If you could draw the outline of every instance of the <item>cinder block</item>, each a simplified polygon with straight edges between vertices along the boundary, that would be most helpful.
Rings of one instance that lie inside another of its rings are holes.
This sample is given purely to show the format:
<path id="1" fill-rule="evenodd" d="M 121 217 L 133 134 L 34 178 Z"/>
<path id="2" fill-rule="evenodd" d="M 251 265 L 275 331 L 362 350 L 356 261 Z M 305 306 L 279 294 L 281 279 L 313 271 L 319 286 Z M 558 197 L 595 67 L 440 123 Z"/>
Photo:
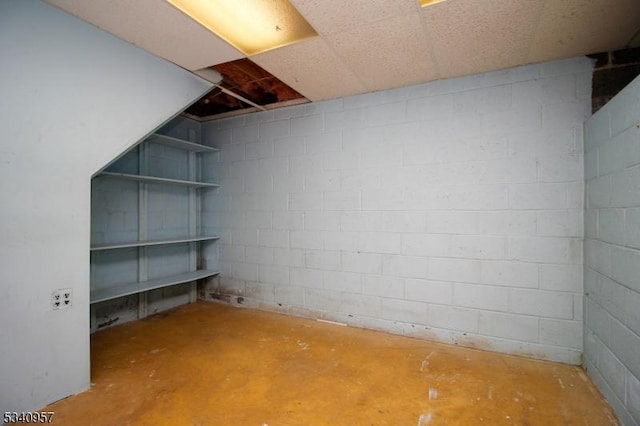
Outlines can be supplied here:
<path id="1" fill-rule="evenodd" d="M 362 285 L 361 274 L 341 271 L 323 271 L 323 288 L 330 290 L 334 290 L 342 292 L 356 293 L 359 294 L 362 292 Z"/>
<path id="2" fill-rule="evenodd" d="M 258 244 L 258 229 L 249 229 L 247 230 L 240 229 L 236 230 L 231 230 L 231 240 L 234 245 L 254 245 L 254 246 Z"/>
<path id="3" fill-rule="evenodd" d="M 627 247 L 633 248 L 640 249 L 640 209 L 636 208 L 637 209 L 625 209 L 625 217 L 624 232 L 625 238 L 624 242 Z"/>
<path id="4" fill-rule="evenodd" d="M 451 240 L 452 236 L 445 234 L 434 234 L 413 233 L 409 234 L 402 234 L 402 254 L 406 255 L 433 256 L 446 257 L 450 255 L 452 245 Z"/>
<path id="5" fill-rule="evenodd" d="M 640 207 L 640 165 L 638 165 L 613 174 L 611 176 L 612 193 L 611 194 L 611 206 L 616 207 Z"/>
<path id="6" fill-rule="evenodd" d="M 540 288 L 544 290 L 562 291 L 578 293 L 582 293 L 583 289 L 583 265 L 577 265 L 544 264 L 540 264 Z"/>
<path id="7" fill-rule="evenodd" d="M 509 306 L 511 312 L 538 316 L 550 318 L 567 319 L 573 319 L 573 295 L 570 293 L 565 293 L 528 289 L 515 289 L 511 288 L 509 292 Z"/>
<path id="8" fill-rule="evenodd" d="M 300 192 L 304 192 L 304 177 L 300 174 L 292 174 L 282 170 L 275 170 L 272 177 L 273 179 L 273 192 L 278 193 Z"/>
<path id="9" fill-rule="evenodd" d="M 273 141 L 274 151 L 274 156 L 277 157 L 300 156 L 305 154 L 305 149 L 304 140 L 300 137 L 291 136 L 291 137 L 276 139 Z"/>
<path id="10" fill-rule="evenodd" d="M 407 101 L 407 121 L 426 121 L 430 123 L 441 123 L 444 121 L 449 121 L 454 115 L 454 99 L 452 94 L 441 94 L 443 95 L 423 97 Z"/>
<path id="11" fill-rule="evenodd" d="M 219 257 L 220 261 L 237 262 L 244 262 L 244 251 L 245 247 L 238 245 L 229 245 L 225 244 L 219 246 Z"/>
<path id="12" fill-rule="evenodd" d="M 603 308 L 588 297 L 585 300 L 585 326 L 593 332 L 597 337 L 601 341 L 606 345 L 610 345 L 612 317 L 602 309 Z"/>
<path id="13" fill-rule="evenodd" d="M 231 264 L 233 277 L 247 282 L 254 282 L 258 280 L 258 264 L 248 263 L 235 262 Z"/>
<path id="14" fill-rule="evenodd" d="M 340 229 L 343 231 L 374 231 L 379 230 L 381 221 L 379 212 L 348 211 L 340 213 L 341 223 Z"/>
<path id="15" fill-rule="evenodd" d="M 304 139 L 307 154 L 315 154 L 319 153 L 340 151 L 342 148 L 342 133 L 338 131 L 306 135 Z"/>
<path id="16" fill-rule="evenodd" d="M 611 323 L 611 337 L 609 347 L 613 353 L 630 371 L 634 376 L 640 376 L 640 364 L 638 361 L 640 358 L 640 337 L 632 332 L 620 322 L 613 320 Z"/>
<path id="17" fill-rule="evenodd" d="M 255 123 L 253 124 L 238 126 L 234 126 L 230 127 L 231 131 L 231 139 L 234 144 L 240 144 L 250 142 L 255 142 L 259 140 L 259 126 Z"/>
<path id="18" fill-rule="evenodd" d="M 449 282 L 424 280 L 422 279 L 406 279 L 405 284 L 405 293 L 407 299 L 412 300 L 432 303 L 436 304 L 451 305 L 453 302 L 453 283 Z"/>
<path id="19" fill-rule="evenodd" d="M 384 212 L 380 212 L 379 230 L 387 232 L 424 232 L 426 228 L 426 216 L 424 212 L 416 212 L 402 211 L 396 212 L 386 211 Z"/>
<path id="20" fill-rule="evenodd" d="M 481 267 L 482 262 L 474 260 L 443 258 L 428 258 L 428 278 L 433 280 L 442 281 L 447 281 L 473 283 L 480 283 Z"/>
<path id="21" fill-rule="evenodd" d="M 506 241 L 504 237 L 486 236 L 457 235 L 453 237 L 452 253 L 453 257 L 457 257 L 469 259 L 487 259 L 500 260 L 505 258 L 505 251 Z"/>
<path id="22" fill-rule="evenodd" d="M 477 212 L 478 230 L 479 234 L 492 235 L 534 235 L 536 230 L 536 214 L 533 212 L 517 211 L 493 211 L 489 212 Z"/>
<path id="23" fill-rule="evenodd" d="M 613 205 L 612 190 L 612 175 L 607 175 L 593 179 L 587 182 L 586 186 L 587 204 L 586 202 L 587 209 L 592 209 L 612 207 Z"/>
<path id="24" fill-rule="evenodd" d="M 473 211 L 431 211 L 426 214 L 427 220 L 427 229 L 429 233 L 462 234 L 474 234 L 478 232 L 478 213 Z"/>
<path id="25" fill-rule="evenodd" d="M 278 285 L 274 287 L 274 301 L 278 304 L 288 306 L 286 305 L 303 306 L 304 304 L 304 295 L 305 289 L 302 287 L 287 285 Z"/>
<path id="26" fill-rule="evenodd" d="M 322 154 L 321 159 L 322 166 L 324 170 L 349 170 L 358 169 L 358 164 L 359 152 L 355 149 L 344 149 L 339 151 L 326 152 Z"/>
<path id="27" fill-rule="evenodd" d="M 387 298 L 391 298 L 400 299 L 404 298 L 405 293 L 404 286 L 404 279 L 400 278 L 377 275 L 362 275 L 362 288 L 363 294 L 367 294 Z"/>
<path id="28" fill-rule="evenodd" d="M 311 211 L 315 210 L 319 211 L 322 210 L 323 200 L 323 193 L 319 192 L 312 193 L 289 193 L 289 210 L 294 211 Z"/>
<path id="29" fill-rule="evenodd" d="M 553 320 L 541 318 L 539 323 L 540 343 L 558 346 L 568 347 L 580 350 L 582 350 L 583 344 L 583 334 L 582 321 L 573 321 Z"/>
<path id="30" fill-rule="evenodd" d="M 613 136 L 618 134 L 638 123 L 638 117 L 640 117 L 640 107 L 637 102 L 638 82 L 634 80 L 628 85 L 609 102 L 609 111 L 611 123 L 611 135 Z"/>
<path id="31" fill-rule="evenodd" d="M 478 320 L 478 333 L 485 335 L 528 342 L 538 342 L 539 336 L 539 329 L 538 319 L 533 317 L 493 312 L 480 312 Z"/>
<path id="32" fill-rule="evenodd" d="M 320 133 L 324 130 L 324 114 L 316 114 L 307 116 L 291 118 L 290 123 L 290 132 L 292 136 L 312 135 Z"/>
<path id="33" fill-rule="evenodd" d="M 366 170 L 341 170 L 341 190 L 378 190 L 381 186 L 381 169 L 368 169 Z"/>
<path id="34" fill-rule="evenodd" d="M 429 318 L 428 323 L 430 326 L 437 327 L 449 330 L 456 330 L 464 332 L 477 333 L 478 331 L 478 323 L 479 311 L 472 309 L 467 309 L 449 306 L 433 305 L 429 305 Z"/>
<path id="35" fill-rule="evenodd" d="M 264 158 L 268 158 L 273 157 L 274 147 L 272 141 L 260 141 L 256 142 L 252 142 L 246 143 L 245 148 L 245 158 L 248 160 L 252 160 Z"/>
<path id="36" fill-rule="evenodd" d="M 375 296 L 370 296 L 359 294 L 342 293 L 340 303 L 340 311 L 349 315 L 359 315 L 376 318 L 380 318 L 382 313 L 382 302 L 380 298 Z"/>
<path id="37" fill-rule="evenodd" d="M 401 149 L 395 149 L 386 145 L 374 145 L 360 150 L 359 155 L 359 167 L 363 169 L 372 168 L 388 167 L 397 166 L 401 166 L 403 162 L 403 154 Z"/>
<path id="38" fill-rule="evenodd" d="M 509 237 L 507 242 L 508 250 L 507 257 L 511 260 L 518 260 L 528 262 L 552 263 L 563 264 L 582 264 L 582 242 L 580 239 L 568 238 L 558 238 L 518 237 Z"/>
<path id="39" fill-rule="evenodd" d="M 625 315 L 624 322 L 635 334 L 640 335 L 640 309 L 637 307 L 640 306 L 640 293 L 633 291 L 629 290 L 625 296 L 624 307 Z"/>
<path id="40" fill-rule="evenodd" d="M 269 247 L 261 247 L 247 246 L 245 249 L 245 262 L 261 264 L 266 265 L 273 264 L 273 249 Z"/>
<path id="41" fill-rule="evenodd" d="M 450 207 L 454 210 L 502 210 L 508 208 L 508 191 L 506 185 L 461 185 L 449 187 L 449 193 Z M 436 210 L 439 207 L 435 206 Z"/>
<path id="42" fill-rule="evenodd" d="M 342 251 L 341 257 L 342 269 L 346 271 L 352 272 L 372 274 L 382 274 L 382 255 L 372 253 L 352 252 Z"/>
<path id="43" fill-rule="evenodd" d="M 586 258 L 587 266 L 592 269 L 606 276 L 611 276 L 611 261 L 612 256 L 611 251 L 612 246 L 597 240 L 589 239 L 585 243 Z"/>
<path id="44" fill-rule="evenodd" d="M 324 192 L 323 210 L 328 211 L 335 210 L 340 211 L 359 210 L 361 205 L 360 194 L 358 191 L 339 191 L 335 192 Z"/>
<path id="45" fill-rule="evenodd" d="M 559 183 L 540 183 L 538 184 L 520 184 L 510 185 L 509 190 L 509 207 L 516 210 L 564 209 L 567 205 L 567 199 L 566 194 L 567 188 L 565 184 Z"/>
<path id="46" fill-rule="evenodd" d="M 262 303 L 272 303 L 274 300 L 274 285 L 269 283 L 257 282 L 247 282 L 245 289 L 245 296 L 249 301 L 253 299 Z"/>
<path id="47" fill-rule="evenodd" d="M 258 240 L 258 245 L 262 246 L 273 247 L 279 247 L 284 248 L 289 247 L 289 231 L 283 230 L 276 230 L 260 229 L 258 232 L 259 237 Z M 300 232 L 298 231 L 291 231 L 294 232 Z"/>
<path id="48" fill-rule="evenodd" d="M 338 312 L 340 309 L 341 300 L 339 292 L 313 288 L 306 288 L 304 291 L 304 301 L 305 307 L 317 310 Z"/>
<path id="49" fill-rule="evenodd" d="M 274 264 L 278 265 L 294 267 L 305 267 L 304 251 L 300 249 L 278 248 L 274 248 Z"/>
<path id="50" fill-rule="evenodd" d="M 614 246 L 611 249 L 611 277 L 616 281 L 637 292 L 640 292 L 640 251 L 633 249 L 627 249 Z"/>
<path id="51" fill-rule="evenodd" d="M 310 231 L 318 231 L 323 230 L 332 231 L 336 231 L 340 230 L 341 215 L 336 212 L 306 212 L 304 215 L 304 229 Z"/>
<path id="52" fill-rule="evenodd" d="M 388 276 L 418 278 L 427 278 L 427 259 L 423 257 L 391 255 L 386 255 L 383 257 L 382 274 Z"/>
<path id="53" fill-rule="evenodd" d="M 428 324 L 428 306 L 426 303 L 411 301 L 392 299 L 382 299 L 382 318 L 390 320 L 401 321 L 413 324 Z"/>
<path id="54" fill-rule="evenodd" d="M 509 289 L 508 288 L 471 284 L 456 283 L 454 286 L 454 294 L 453 305 L 461 307 L 466 307 L 506 312 L 508 309 Z"/>
<path id="55" fill-rule="evenodd" d="M 625 301 L 631 292 L 632 291 L 605 276 L 599 275 L 598 280 L 599 290 L 597 300 L 594 296 L 594 298 L 602 307 L 606 311 L 614 318 L 624 323 L 625 321 Z"/>
<path id="56" fill-rule="evenodd" d="M 220 150 L 220 157 L 221 161 L 228 163 L 238 162 L 245 160 L 245 144 L 230 144 L 228 145 L 221 145 Z"/>
<path id="57" fill-rule="evenodd" d="M 573 237 L 582 237 L 584 232 L 584 215 L 582 210 L 547 210 L 547 211 L 537 211 L 537 235 L 546 236 Z"/>
<path id="58" fill-rule="evenodd" d="M 305 264 L 307 268 L 330 270 L 340 270 L 342 265 L 341 260 L 341 251 L 312 250 L 305 250 Z"/>
<path id="59" fill-rule="evenodd" d="M 339 171 L 329 171 L 325 172 L 317 172 L 304 176 L 304 190 L 307 192 L 338 191 L 341 189 L 341 175 Z"/>
<path id="60" fill-rule="evenodd" d="M 614 244 L 620 245 L 624 245 L 625 235 L 625 213 L 624 209 L 600 209 L 598 212 L 598 217 L 599 221 L 598 226 L 598 235 L 600 240 Z"/>
<path id="61" fill-rule="evenodd" d="M 290 236 L 290 244 L 292 248 L 313 249 L 324 249 L 323 237 L 323 233 L 319 231 L 291 231 Z"/>
<path id="62" fill-rule="evenodd" d="M 334 250 L 357 251 L 357 241 L 358 233 L 354 232 L 345 232 L 327 231 L 323 232 L 324 240 L 324 248 L 327 250 Z"/>
<path id="63" fill-rule="evenodd" d="M 297 156 L 289 157 L 289 172 L 293 175 L 302 175 L 317 171 L 321 171 L 323 169 L 322 164 L 322 158 L 316 155 L 308 155 L 304 156 Z"/>
<path id="64" fill-rule="evenodd" d="M 284 230 L 282 231 L 291 230 L 302 230 L 304 227 L 304 212 L 299 212 L 277 211 L 272 213 L 273 227 L 276 230 Z M 288 242 L 288 236 L 287 239 Z"/>
<path id="65" fill-rule="evenodd" d="M 483 115 L 492 112 L 505 111 L 511 107 L 512 93 L 512 84 L 504 84 L 491 87 L 469 90 L 454 94 L 454 114 L 466 114 Z"/>
<path id="66" fill-rule="evenodd" d="M 399 233 L 383 232 L 360 232 L 358 235 L 357 247 L 359 252 L 370 253 L 400 254 L 401 244 L 401 237 Z"/>
<path id="67" fill-rule="evenodd" d="M 291 285 L 312 288 L 322 288 L 323 284 L 323 271 L 319 270 L 304 268 L 290 267 L 290 281 Z"/>
<path id="68" fill-rule="evenodd" d="M 270 139 L 274 139 L 283 138 L 289 136 L 290 132 L 290 124 L 289 120 L 279 120 L 277 121 L 271 121 L 261 122 L 259 125 L 259 135 L 261 140 Z"/>
<path id="69" fill-rule="evenodd" d="M 289 285 L 290 271 L 288 266 L 274 265 L 265 265 L 263 264 L 258 266 L 258 277 L 260 282 L 269 283 L 279 285 Z"/>
<path id="70" fill-rule="evenodd" d="M 631 415 L 636 422 L 640 425 L 640 380 L 632 374 L 627 373 L 627 405 L 629 409 Z"/>
<path id="71" fill-rule="evenodd" d="M 539 285 L 538 264 L 513 261 L 486 261 L 481 263 L 481 277 L 480 281 L 482 284 L 512 287 L 537 288 Z"/>

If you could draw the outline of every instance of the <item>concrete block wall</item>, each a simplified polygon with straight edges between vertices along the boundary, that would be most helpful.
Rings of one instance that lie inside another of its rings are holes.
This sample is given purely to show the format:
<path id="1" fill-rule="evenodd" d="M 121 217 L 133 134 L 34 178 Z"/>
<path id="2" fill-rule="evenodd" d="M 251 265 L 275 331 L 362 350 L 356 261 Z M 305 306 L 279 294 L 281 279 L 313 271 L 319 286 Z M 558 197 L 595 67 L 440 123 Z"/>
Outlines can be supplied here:
<path id="1" fill-rule="evenodd" d="M 594 115 L 585 125 L 586 220 L 585 225 L 585 367 L 625 425 L 640 425 L 640 77 L 636 79 Z"/>
<path id="2" fill-rule="evenodd" d="M 582 362 L 583 214 L 583 123 L 590 114 L 591 61 L 579 58 L 454 79 L 209 122 L 202 127 L 204 141 L 221 149 L 220 157 L 207 166 L 221 183 L 220 190 L 205 200 L 206 223 L 223 236 L 220 245 L 221 280 L 208 294 L 244 296 L 243 303 L 251 306 L 455 344 L 575 364 Z"/>

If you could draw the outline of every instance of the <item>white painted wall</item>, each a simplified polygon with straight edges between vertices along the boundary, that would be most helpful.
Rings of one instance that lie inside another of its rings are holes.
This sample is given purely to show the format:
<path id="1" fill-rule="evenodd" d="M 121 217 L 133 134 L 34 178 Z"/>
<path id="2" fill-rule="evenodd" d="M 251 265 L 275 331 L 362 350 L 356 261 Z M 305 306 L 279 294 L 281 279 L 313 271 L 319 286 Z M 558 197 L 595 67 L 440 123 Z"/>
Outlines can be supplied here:
<path id="1" fill-rule="evenodd" d="M 38 409 L 48 403 L 85 389 L 89 386 L 89 302 L 90 178 L 99 169 L 208 90 L 209 84 L 173 65 L 152 56 L 47 5 L 33 0 L 8 0 L 0 2 L 0 94 L 0 238 L 0 296 L 3 302 L 0 312 L 0 412 Z M 73 308 L 54 312 L 50 306 L 50 294 L 58 288 L 72 288 Z"/>
<path id="2" fill-rule="evenodd" d="M 220 162 L 209 165 L 221 183 L 220 191 L 205 202 L 206 218 L 223 237 L 220 243 L 221 282 L 212 292 L 244 296 L 247 305 L 473 347 L 576 364 L 582 361 L 583 122 L 590 115 L 591 63 L 585 57 L 477 75 L 211 122 L 203 125 L 203 140 L 221 148 Z"/>
<path id="3" fill-rule="evenodd" d="M 625 425 L 640 425 L 640 77 L 636 79 L 593 116 L 585 125 L 585 172 L 587 201 L 585 235 L 585 367 Z"/>

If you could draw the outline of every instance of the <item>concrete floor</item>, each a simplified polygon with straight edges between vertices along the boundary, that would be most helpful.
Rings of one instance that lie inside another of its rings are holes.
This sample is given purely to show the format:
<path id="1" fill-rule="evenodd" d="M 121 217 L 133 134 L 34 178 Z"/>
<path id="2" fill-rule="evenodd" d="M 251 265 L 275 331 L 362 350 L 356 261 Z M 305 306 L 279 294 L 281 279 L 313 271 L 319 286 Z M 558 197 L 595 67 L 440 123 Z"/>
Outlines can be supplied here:
<path id="1" fill-rule="evenodd" d="M 92 389 L 52 405 L 45 410 L 55 411 L 54 424 L 91 425 L 343 425 L 608 425 L 617 424 L 614 415 L 593 384 L 580 368 L 428 342 L 409 338 L 217 304 L 200 302 L 142 320 L 97 332 L 92 337 Z"/>

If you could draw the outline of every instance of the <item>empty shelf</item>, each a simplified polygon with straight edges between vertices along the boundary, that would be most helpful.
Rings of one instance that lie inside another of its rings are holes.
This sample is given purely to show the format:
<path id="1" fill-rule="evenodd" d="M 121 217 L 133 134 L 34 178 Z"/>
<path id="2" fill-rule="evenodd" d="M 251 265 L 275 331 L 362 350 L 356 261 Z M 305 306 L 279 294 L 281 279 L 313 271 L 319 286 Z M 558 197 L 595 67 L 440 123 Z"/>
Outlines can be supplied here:
<path id="1" fill-rule="evenodd" d="M 90 303 L 95 303 L 152 290 L 193 281 L 218 275 L 219 271 L 203 270 L 196 271 L 140 282 L 125 284 L 92 291 L 90 293 Z"/>
<path id="2" fill-rule="evenodd" d="M 221 238 L 218 236 L 194 236 L 190 237 L 186 237 L 169 239 L 140 241 L 119 243 L 98 244 L 91 246 L 90 250 L 93 251 L 117 249 L 135 247 L 139 247 L 172 244 L 192 242 L 211 240 L 215 240 Z"/>
<path id="3" fill-rule="evenodd" d="M 138 181 L 150 183 L 162 183 L 166 184 L 187 186 L 194 187 L 207 187 L 216 188 L 220 185 L 211 183 L 181 180 L 141 175 L 109 172 L 103 172 L 98 175 L 98 177 L 106 177 Z"/>
<path id="4" fill-rule="evenodd" d="M 197 143 L 187 141 L 164 135 L 154 134 L 147 138 L 147 141 L 154 143 L 162 144 L 163 145 L 195 152 L 218 152 L 219 149 L 212 147 L 207 146 Z"/>

